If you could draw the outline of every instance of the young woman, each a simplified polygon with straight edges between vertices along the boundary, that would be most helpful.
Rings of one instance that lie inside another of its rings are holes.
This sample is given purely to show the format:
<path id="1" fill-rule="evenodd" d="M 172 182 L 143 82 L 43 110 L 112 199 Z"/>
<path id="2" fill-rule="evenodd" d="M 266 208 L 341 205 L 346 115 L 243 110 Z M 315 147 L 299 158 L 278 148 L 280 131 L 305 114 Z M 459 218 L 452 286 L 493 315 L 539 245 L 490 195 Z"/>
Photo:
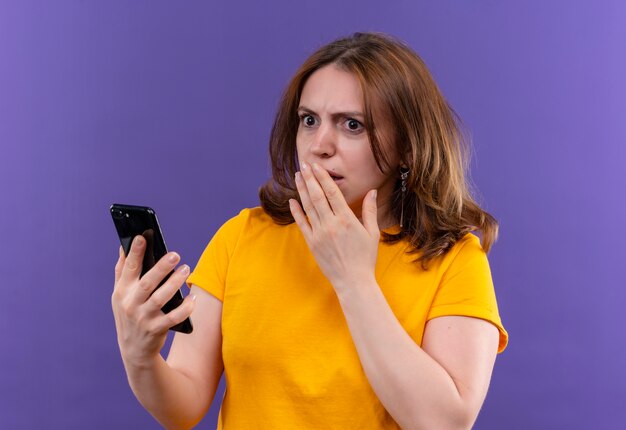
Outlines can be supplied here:
<path id="1" fill-rule="evenodd" d="M 484 401 L 497 352 L 504 350 L 508 337 L 500 321 L 486 253 L 497 237 L 497 222 L 476 204 L 469 193 L 465 175 L 466 159 L 463 140 L 454 115 L 421 60 L 409 47 L 383 34 L 359 34 L 327 44 L 307 59 L 291 81 L 280 104 L 269 143 L 274 176 L 260 191 L 261 207 L 246 209 L 223 225 L 210 242 L 191 276 L 185 264 L 153 295 L 154 288 L 181 259 L 174 251 L 139 279 L 144 243 L 138 236 L 127 259 L 120 252 L 112 300 L 120 348 L 131 387 L 143 406 L 166 428 L 191 428 L 207 413 L 223 370 L 228 383 L 217 426 L 224 429 L 426 429 L 471 428 Z M 168 328 L 191 315 L 195 328 L 191 335 L 176 334 L 167 361 L 160 354 Z M 165 316 L 159 309 L 185 280 L 192 292 L 181 306 Z M 481 242 L 471 231 L 481 231 Z"/>

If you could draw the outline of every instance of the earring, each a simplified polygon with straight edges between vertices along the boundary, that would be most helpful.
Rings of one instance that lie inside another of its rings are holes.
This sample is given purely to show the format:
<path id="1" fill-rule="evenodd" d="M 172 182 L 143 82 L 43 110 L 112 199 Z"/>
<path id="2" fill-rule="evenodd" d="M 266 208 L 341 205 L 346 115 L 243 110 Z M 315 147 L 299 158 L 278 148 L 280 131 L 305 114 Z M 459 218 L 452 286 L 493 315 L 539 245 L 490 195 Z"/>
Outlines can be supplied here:
<path id="1" fill-rule="evenodd" d="M 408 175 L 410 171 L 408 168 L 401 168 L 400 170 L 401 186 L 401 207 L 400 226 L 402 229 L 403 225 L 403 215 L 404 203 L 407 185 L 407 181 Z"/>

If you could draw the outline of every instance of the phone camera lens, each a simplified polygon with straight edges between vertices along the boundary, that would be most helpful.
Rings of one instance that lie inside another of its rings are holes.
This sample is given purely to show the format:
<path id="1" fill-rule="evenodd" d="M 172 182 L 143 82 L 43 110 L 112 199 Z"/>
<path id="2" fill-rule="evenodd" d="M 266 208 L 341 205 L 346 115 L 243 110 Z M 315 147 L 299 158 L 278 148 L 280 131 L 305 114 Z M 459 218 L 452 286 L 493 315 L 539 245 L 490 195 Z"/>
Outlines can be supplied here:
<path id="1" fill-rule="evenodd" d="M 122 219 L 124 215 L 122 211 L 118 209 L 113 209 L 112 212 L 113 217 L 116 219 Z"/>

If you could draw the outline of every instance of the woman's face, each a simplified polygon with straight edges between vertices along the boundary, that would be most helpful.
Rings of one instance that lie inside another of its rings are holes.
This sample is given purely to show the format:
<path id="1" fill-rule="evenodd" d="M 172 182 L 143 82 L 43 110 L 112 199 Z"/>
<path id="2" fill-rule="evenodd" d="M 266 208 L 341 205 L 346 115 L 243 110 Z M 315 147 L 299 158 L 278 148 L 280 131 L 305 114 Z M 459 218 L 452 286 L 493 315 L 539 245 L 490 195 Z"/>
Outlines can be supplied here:
<path id="1" fill-rule="evenodd" d="M 353 212 L 360 218 L 363 200 L 367 192 L 372 189 L 378 189 L 378 201 L 379 223 L 387 217 L 394 184 L 397 179 L 398 158 L 395 150 L 383 149 L 388 154 L 391 168 L 388 172 L 382 173 L 378 167 L 371 149 L 367 132 L 364 126 L 364 117 L 363 96 L 359 82 L 355 76 L 332 64 L 319 69 L 313 73 L 306 82 L 302 91 L 298 113 L 300 120 L 296 140 L 299 163 L 305 162 L 310 165 L 317 163 L 331 174 Z M 377 123 L 377 129 L 382 131 L 382 136 L 391 136 L 388 132 Z"/>

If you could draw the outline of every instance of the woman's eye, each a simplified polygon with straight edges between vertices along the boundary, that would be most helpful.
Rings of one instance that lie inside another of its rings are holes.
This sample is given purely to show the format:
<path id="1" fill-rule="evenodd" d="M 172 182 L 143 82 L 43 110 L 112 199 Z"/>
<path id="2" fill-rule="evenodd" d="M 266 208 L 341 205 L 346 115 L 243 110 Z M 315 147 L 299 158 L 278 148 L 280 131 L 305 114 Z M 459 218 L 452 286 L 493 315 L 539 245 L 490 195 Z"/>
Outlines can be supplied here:
<path id="1" fill-rule="evenodd" d="M 346 122 L 346 124 L 349 130 L 353 131 L 357 131 L 361 129 L 363 127 L 361 123 L 358 121 L 354 119 L 348 119 Z"/>
<path id="2" fill-rule="evenodd" d="M 302 121 L 305 126 L 310 127 L 314 126 L 315 124 L 315 119 L 313 116 L 309 115 L 302 115 L 301 118 Z"/>

